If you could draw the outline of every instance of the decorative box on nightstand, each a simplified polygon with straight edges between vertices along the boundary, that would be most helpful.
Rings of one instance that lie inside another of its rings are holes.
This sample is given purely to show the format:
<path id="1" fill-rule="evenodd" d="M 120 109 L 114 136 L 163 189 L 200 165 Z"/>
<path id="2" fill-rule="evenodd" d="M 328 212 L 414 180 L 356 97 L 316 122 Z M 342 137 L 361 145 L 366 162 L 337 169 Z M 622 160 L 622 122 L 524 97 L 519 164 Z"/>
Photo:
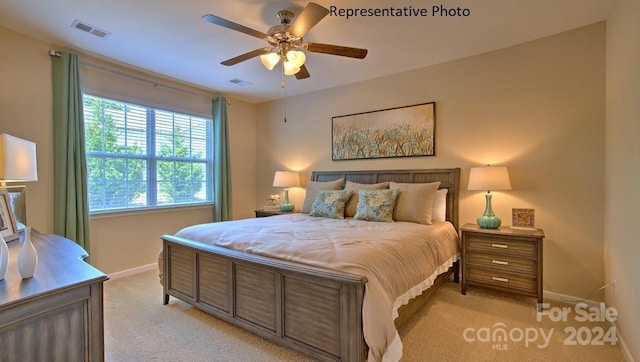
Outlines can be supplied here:
<path id="1" fill-rule="evenodd" d="M 533 230 L 522 230 L 503 227 L 496 229 L 483 229 L 475 224 L 466 224 L 461 228 L 462 258 L 462 274 L 461 293 L 465 294 L 467 285 L 475 285 L 505 291 L 512 292 L 537 298 L 539 309 L 543 299 L 542 285 L 543 277 L 542 271 L 543 259 L 543 243 L 544 233 L 541 229 Z"/>

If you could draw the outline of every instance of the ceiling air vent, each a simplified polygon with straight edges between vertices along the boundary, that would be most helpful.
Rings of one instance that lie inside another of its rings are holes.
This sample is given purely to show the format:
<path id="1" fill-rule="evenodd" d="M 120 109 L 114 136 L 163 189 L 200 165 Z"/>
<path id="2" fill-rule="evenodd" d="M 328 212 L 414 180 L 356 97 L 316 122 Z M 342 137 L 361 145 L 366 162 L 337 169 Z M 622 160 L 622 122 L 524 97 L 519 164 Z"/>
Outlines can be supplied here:
<path id="1" fill-rule="evenodd" d="M 101 38 L 105 38 L 111 34 L 110 32 L 103 30 L 86 23 L 77 19 L 71 24 L 71 28 L 72 27 L 91 34 Z"/>
<path id="2" fill-rule="evenodd" d="M 235 78 L 228 81 L 232 83 L 233 83 L 239 86 L 246 87 L 250 86 L 253 84 L 249 82 L 241 79 Z"/>

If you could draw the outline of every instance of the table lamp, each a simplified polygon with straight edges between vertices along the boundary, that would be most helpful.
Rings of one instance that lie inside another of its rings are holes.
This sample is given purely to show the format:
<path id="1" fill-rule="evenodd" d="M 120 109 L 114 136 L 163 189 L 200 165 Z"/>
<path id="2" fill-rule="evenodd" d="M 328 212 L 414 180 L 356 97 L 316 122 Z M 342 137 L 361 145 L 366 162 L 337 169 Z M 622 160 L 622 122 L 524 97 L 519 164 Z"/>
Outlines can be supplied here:
<path id="1" fill-rule="evenodd" d="M 501 220 L 493 212 L 491 203 L 492 197 L 491 191 L 512 190 L 507 167 L 493 167 L 488 165 L 483 167 L 472 167 L 470 170 L 468 190 L 486 190 L 486 206 L 483 215 L 477 218 L 477 223 L 480 228 L 489 229 L 497 229 L 501 224 Z"/>
<path id="2" fill-rule="evenodd" d="M 287 171 L 276 171 L 274 176 L 273 187 L 284 187 L 284 199 L 280 206 L 280 210 L 284 212 L 290 212 L 294 210 L 294 205 L 290 203 L 288 196 L 288 187 L 296 187 L 300 186 L 299 175 L 297 172 Z"/>
<path id="3" fill-rule="evenodd" d="M 0 188 L 7 188 L 7 182 L 37 181 L 36 143 L 2 133 L 0 136 Z M 23 220 L 17 220 L 19 230 L 24 228 Z M 12 202 L 13 213 L 16 214 L 15 206 Z"/>

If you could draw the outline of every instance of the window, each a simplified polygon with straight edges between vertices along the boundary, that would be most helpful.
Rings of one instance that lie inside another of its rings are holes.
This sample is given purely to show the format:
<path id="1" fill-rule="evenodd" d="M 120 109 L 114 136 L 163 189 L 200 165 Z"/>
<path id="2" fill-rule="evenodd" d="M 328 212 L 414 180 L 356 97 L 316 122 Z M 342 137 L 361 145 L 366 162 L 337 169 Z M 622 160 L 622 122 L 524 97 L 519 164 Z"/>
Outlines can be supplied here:
<path id="1" fill-rule="evenodd" d="M 178 205 L 212 203 L 212 151 L 211 146 L 212 120 L 98 97 L 85 94 L 83 98 L 88 177 L 89 212 L 96 212 Z"/>

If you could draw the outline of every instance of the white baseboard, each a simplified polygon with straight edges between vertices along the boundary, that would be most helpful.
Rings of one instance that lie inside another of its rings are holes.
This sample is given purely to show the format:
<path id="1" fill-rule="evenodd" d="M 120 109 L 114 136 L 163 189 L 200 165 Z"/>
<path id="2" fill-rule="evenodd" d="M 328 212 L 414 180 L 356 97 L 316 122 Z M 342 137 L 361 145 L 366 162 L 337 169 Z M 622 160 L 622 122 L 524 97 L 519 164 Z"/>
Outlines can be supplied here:
<path id="1" fill-rule="evenodd" d="M 634 362 L 634 359 L 629 350 L 627 345 L 624 340 L 618 328 L 617 327 L 615 322 L 610 322 L 612 326 L 616 327 L 616 330 L 618 339 L 618 343 L 625 359 L 626 361 L 630 362 Z"/>
<path id="2" fill-rule="evenodd" d="M 574 296 L 564 294 L 546 290 L 543 290 L 543 297 L 546 299 L 563 302 L 574 305 L 578 303 L 584 303 L 591 307 L 594 306 L 599 307 L 601 302 L 589 299 L 585 299 Z"/>
<path id="3" fill-rule="evenodd" d="M 158 270 L 158 264 L 156 263 L 152 263 L 150 264 L 144 265 L 142 266 L 113 273 L 109 274 L 110 279 L 113 280 L 129 276 L 148 271 L 153 270 Z"/>
<path id="4" fill-rule="evenodd" d="M 558 301 L 574 305 L 578 303 L 584 303 L 591 307 L 600 307 L 601 302 L 593 300 L 588 299 L 584 299 L 577 297 L 551 291 L 545 290 L 543 293 L 543 298 L 551 300 Z M 611 326 L 616 328 L 616 332 L 618 340 L 617 343 L 619 346 L 623 355 L 628 362 L 635 362 L 622 335 L 617 327 L 616 322 L 612 321 L 613 322 L 609 322 Z"/>

